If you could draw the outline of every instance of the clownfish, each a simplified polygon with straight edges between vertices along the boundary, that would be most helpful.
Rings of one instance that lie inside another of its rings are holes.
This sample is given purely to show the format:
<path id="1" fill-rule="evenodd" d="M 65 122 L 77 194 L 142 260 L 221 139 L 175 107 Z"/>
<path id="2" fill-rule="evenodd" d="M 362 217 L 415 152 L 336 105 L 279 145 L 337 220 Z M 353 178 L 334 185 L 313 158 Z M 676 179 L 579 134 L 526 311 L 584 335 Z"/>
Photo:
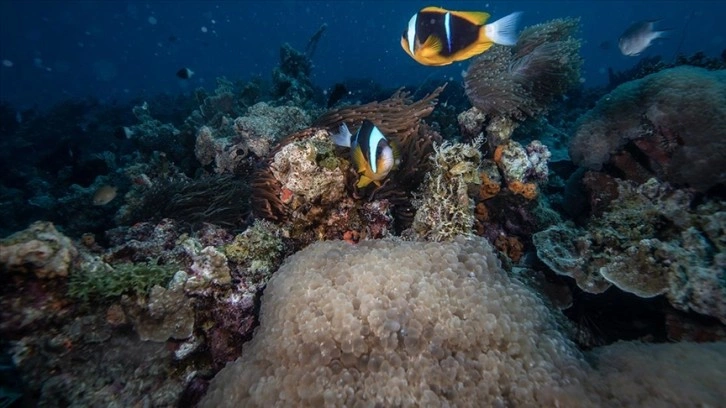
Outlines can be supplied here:
<path id="1" fill-rule="evenodd" d="M 392 169 L 398 165 L 399 157 L 397 149 L 370 120 L 364 120 L 356 134 L 352 135 L 344 122 L 340 127 L 338 133 L 332 135 L 332 139 L 335 145 L 351 148 L 351 157 L 357 172 L 360 176 L 357 187 L 362 189 L 372 182 L 380 187 L 382 180 L 386 178 Z"/>
<path id="2" fill-rule="evenodd" d="M 511 46 L 517 43 L 517 25 L 521 12 L 516 12 L 506 16 L 490 24 L 485 24 L 490 15 L 485 12 L 452 11 L 437 7 L 427 7 L 422 9 L 411 18 L 401 37 L 401 46 L 412 58 L 421 64 L 429 66 L 441 66 L 468 59 L 486 51 L 494 44 Z"/>

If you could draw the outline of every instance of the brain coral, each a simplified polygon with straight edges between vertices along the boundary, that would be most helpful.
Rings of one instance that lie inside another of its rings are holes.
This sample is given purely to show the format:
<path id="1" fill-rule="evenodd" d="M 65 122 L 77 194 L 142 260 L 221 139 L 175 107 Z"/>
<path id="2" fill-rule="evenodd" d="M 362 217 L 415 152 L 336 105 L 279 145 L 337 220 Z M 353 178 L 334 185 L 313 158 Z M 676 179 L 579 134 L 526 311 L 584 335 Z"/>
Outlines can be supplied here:
<path id="1" fill-rule="evenodd" d="M 560 331 L 554 315 L 531 290 L 506 275 L 486 240 L 458 238 L 449 243 L 365 241 L 355 246 L 342 242 L 317 242 L 289 259 L 269 282 L 264 294 L 259 328 L 240 359 L 228 365 L 214 378 L 202 406 L 317 406 L 581 406 L 588 404 L 579 384 L 588 369 L 579 353 Z"/>

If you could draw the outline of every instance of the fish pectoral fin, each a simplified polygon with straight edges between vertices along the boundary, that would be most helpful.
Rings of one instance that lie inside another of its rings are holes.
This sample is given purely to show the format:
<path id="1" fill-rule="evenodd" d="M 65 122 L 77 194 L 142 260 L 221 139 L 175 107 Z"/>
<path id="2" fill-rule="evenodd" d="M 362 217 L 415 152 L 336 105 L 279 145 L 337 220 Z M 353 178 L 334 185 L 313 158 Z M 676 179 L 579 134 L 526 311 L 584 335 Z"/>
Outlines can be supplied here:
<path id="1" fill-rule="evenodd" d="M 483 12 L 454 11 L 449 12 L 455 16 L 459 17 L 465 20 L 470 22 L 475 25 L 480 25 L 478 26 L 484 25 L 489 18 L 490 14 Z"/>
<path id="2" fill-rule="evenodd" d="M 358 146 L 352 151 L 352 159 L 357 173 L 360 174 L 364 173 L 369 166 L 368 165 L 364 155 L 360 147 Z"/>
<path id="3" fill-rule="evenodd" d="M 430 35 L 418 50 L 417 53 L 424 57 L 429 57 L 440 54 L 441 50 L 443 49 L 443 45 L 440 39 L 434 35 Z"/>

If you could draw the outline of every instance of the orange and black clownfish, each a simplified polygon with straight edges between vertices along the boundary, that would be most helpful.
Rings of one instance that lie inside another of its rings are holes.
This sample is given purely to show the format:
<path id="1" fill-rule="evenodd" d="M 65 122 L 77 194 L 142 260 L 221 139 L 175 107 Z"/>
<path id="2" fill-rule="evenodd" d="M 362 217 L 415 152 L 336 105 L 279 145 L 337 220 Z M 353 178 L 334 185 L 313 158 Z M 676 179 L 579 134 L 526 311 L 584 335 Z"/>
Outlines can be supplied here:
<path id="1" fill-rule="evenodd" d="M 372 182 L 378 186 L 382 185 L 381 181 L 385 179 L 393 168 L 398 165 L 398 152 L 395 145 L 391 144 L 378 128 L 368 120 L 364 120 L 356 134 L 352 135 L 344 122 L 341 126 L 338 133 L 332 135 L 333 142 L 337 145 L 351 148 L 351 157 L 357 172 L 360 176 L 357 187 L 362 189 Z"/>
<path id="2" fill-rule="evenodd" d="M 511 46 L 517 43 L 516 29 L 521 12 L 516 12 L 502 18 L 490 24 L 485 24 L 490 15 L 484 12 L 452 11 L 437 7 L 427 7 L 422 9 L 409 20 L 408 27 L 403 33 L 401 40 L 401 46 L 412 58 L 423 65 L 434 66 L 441 66 L 464 60 L 485 52 L 494 44 L 507 45 Z"/>

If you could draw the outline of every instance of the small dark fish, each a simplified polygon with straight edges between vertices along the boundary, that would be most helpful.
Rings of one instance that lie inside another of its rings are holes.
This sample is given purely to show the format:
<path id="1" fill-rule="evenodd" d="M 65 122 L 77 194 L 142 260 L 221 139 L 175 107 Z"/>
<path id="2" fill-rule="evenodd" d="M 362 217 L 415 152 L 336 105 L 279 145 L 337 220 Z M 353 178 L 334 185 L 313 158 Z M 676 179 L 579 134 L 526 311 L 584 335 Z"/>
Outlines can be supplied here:
<path id="1" fill-rule="evenodd" d="M 340 83 L 336 83 L 333 88 L 329 95 L 327 103 L 327 108 L 330 108 L 343 98 L 348 92 L 348 91 L 344 84 Z"/>
<path id="2" fill-rule="evenodd" d="M 612 46 L 610 41 L 604 41 L 599 44 L 599 48 L 602 50 L 606 51 L 610 50 Z"/>
<path id="3" fill-rule="evenodd" d="M 130 128 L 125 126 L 121 126 L 116 129 L 114 133 L 114 136 L 119 139 L 129 139 L 133 136 L 134 132 Z"/>
<path id="4" fill-rule="evenodd" d="M 178 39 L 179 38 L 174 35 L 170 35 L 168 38 L 168 41 L 172 43 L 176 42 Z"/>
<path id="5" fill-rule="evenodd" d="M 657 31 L 654 30 L 654 24 L 658 21 L 641 21 L 633 24 L 624 31 L 619 40 L 619 48 L 622 54 L 626 56 L 637 56 L 650 46 L 653 40 L 663 37 L 667 30 Z"/>
<path id="6" fill-rule="evenodd" d="M 187 79 L 191 78 L 194 74 L 194 72 L 190 69 L 185 67 L 176 72 L 176 76 L 183 79 Z"/>

